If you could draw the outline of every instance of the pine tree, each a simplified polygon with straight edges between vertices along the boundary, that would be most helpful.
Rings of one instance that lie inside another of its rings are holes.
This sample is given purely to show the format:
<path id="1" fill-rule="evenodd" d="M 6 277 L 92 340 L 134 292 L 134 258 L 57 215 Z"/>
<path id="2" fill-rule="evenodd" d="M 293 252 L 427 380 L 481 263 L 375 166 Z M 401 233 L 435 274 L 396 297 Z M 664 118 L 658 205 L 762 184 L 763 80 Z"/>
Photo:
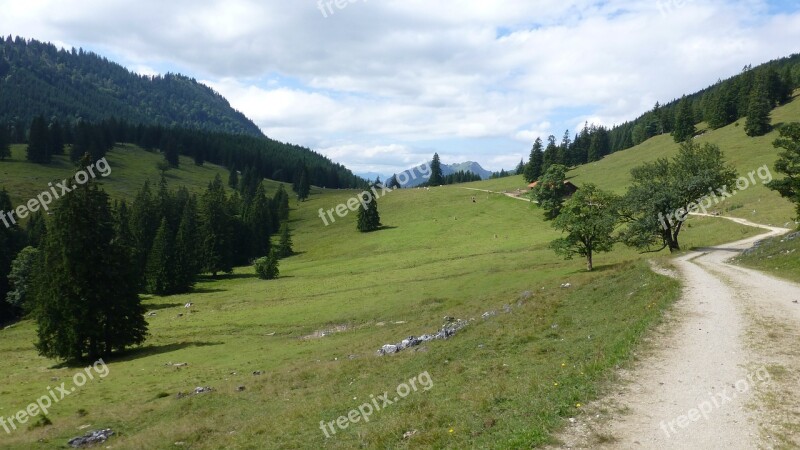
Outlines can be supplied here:
<path id="1" fill-rule="evenodd" d="M 683 142 L 693 138 L 696 132 L 695 121 L 691 103 L 685 95 L 679 103 L 675 119 L 675 126 L 672 134 L 675 142 Z"/>
<path id="2" fill-rule="evenodd" d="M 541 176 L 542 172 L 544 154 L 542 140 L 538 137 L 534 143 L 530 153 L 529 160 L 524 169 L 523 173 L 525 181 L 528 183 L 535 181 Z"/>
<path id="3" fill-rule="evenodd" d="M 251 256 L 259 256 L 268 255 L 270 248 L 270 236 L 273 232 L 273 222 L 270 201 L 267 199 L 263 184 L 260 184 L 253 198 L 246 207 L 246 212 L 244 218 L 244 222 L 248 230 L 250 237 L 250 241 L 248 247 Z"/>
<path id="4" fill-rule="evenodd" d="M 114 239 L 114 224 L 107 194 L 90 181 L 60 200 L 53 212 L 43 250 L 42 265 L 38 271 L 35 293 L 38 342 L 36 346 L 42 356 L 65 359 L 98 358 L 143 342 L 147 332 L 147 324 L 144 318 L 144 309 L 137 294 L 136 280 L 129 263 L 130 256 Z M 89 164 L 88 158 L 83 160 L 83 167 Z"/>
<path id="5" fill-rule="evenodd" d="M 10 149 L 8 132 L 4 125 L 0 124 L 0 161 L 4 160 L 11 157 L 11 153 Z"/>
<path id="6" fill-rule="evenodd" d="M 357 220 L 357 229 L 362 232 L 369 232 L 377 230 L 382 226 L 378 210 L 377 200 L 373 198 L 368 204 L 366 208 L 359 208 Z M 366 198 L 362 199 L 366 201 Z"/>
<path id="7" fill-rule="evenodd" d="M 196 201 L 193 196 L 186 203 L 183 208 L 183 212 L 176 237 L 175 242 L 175 289 L 176 293 L 188 292 L 194 286 L 199 270 L 200 256 L 197 248 L 198 234 L 197 211 Z"/>
<path id="8" fill-rule="evenodd" d="M 48 134 L 49 138 L 49 153 L 52 155 L 64 155 L 64 140 L 63 131 L 59 122 L 56 119 L 50 126 Z"/>
<path id="9" fill-rule="evenodd" d="M 169 227 L 166 219 L 162 219 L 161 223 L 158 229 L 148 257 L 145 274 L 146 280 L 146 289 L 148 293 L 159 295 L 167 295 L 173 293 L 173 289 L 172 284 L 175 277 L 172 269 L 174 268 L 173 253 L 173 244 Z"/>
<path id="10" fill-rule="evenodd" d="M 305 164 L 306 163 L 302 163 L 298 169 L 295 176 L 294 189 L 300 201 L 305 201 L 308 197 L 310 193 L 310 188 L 309 175 L 308 170 Z"/>
<path id="11" fill-rule="evenodd" d="M 289 197 L 282 183 L 278 190 L 273 198 L 274 209 L 277 213 L 275 217 L 278 220 L 273 223 L 278 223 L 277 221 L 281 221 L 288 220 L 290 208 L 289 207 Z M 273 227 L 274 229 L 278 227 Z"/>
<path id="12" fill-rule="evenodd" d="M 239 183 L 238 172 L 235 167 L 232 167 L 229 172 L 228 185 L 230 188 L 235 189 L 239 189 Z"/>
<path id="13" fill-rule="evenodd" d="M 430 186 L 438 186 L 442 185 L 444 181 L 442 172 L 440 159 L 438 153 L 435 153 L 432 159 L 430 166 L 430 176 L 427 184 Z"/>
<path id="14" fill-rule="evenodd" d="M 29 141 L 27 149 L 27 160 L 36 163 L 46 163 L 50 162 L 50 140 L 48 128 L 44 118 L 41 115 L 32 120 L 29 135 Z"/>
<path id="15" fill-rule="evenodd" d="M 746 123 L 745 124 L 745 131 L 747 135 L 752 137 L 761 136 L 771 131 L 771 122 L 770 118 L 771 110 L 771 106 L 766 89 L 763 83 L 759 83 L 751 93 L 750 102 L 748 106 Z"/>
<path id="16" fill-rule="evenodd" d="M 144 288 L 145 284 L 145 270 L 148 257 L 151 248 L 161 219 L 158 204 L 152 194 L 149 185 L 149 181 L 146 181 L 132 203 L 130 214 L 130 231 L 133 238 L 133 247 L 134 251 L 132 257 L 135 270 L 137 274 L 138 284 L 140 288 Z"/>
<path id="17" fill-rule="evenodd" d="M 514 174 L 517 175 L 523 175 L 524 173 L 525 164 L 522 158 L 516 167 Z"/>
<path id="18" fill-rule="evenodd" d="M 201 199 L 200 211 L 201 225 L 202 266 L 204 271 L 210 272 L 215 278 L 219 272 L 231 273 L 233 269 L 233 263 L 232 244 L 234 240 L 233 218 L 230 212 L 223 184 L 218 173 L 213 182 L 208 187 Z"/>
<path id="19" fill-rule="evenodd" d="M 285 258 L 293 255 L 294 253 L 292 246 L 293 246 L 290 230 L 288 224 L 284 223 L 281 228 L 281 232 L 279 244 L 276 250 L 277 256 L 280 258 Z"/>

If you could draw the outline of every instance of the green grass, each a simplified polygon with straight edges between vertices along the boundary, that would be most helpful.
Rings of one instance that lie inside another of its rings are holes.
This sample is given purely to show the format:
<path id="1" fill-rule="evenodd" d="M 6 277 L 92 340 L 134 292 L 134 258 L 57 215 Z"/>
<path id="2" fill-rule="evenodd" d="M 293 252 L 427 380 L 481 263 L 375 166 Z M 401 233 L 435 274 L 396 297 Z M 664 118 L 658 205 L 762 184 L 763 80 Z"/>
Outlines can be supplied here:
<path id="1" fill-rule="evenodd" d="M 677 152 L 679 147 L 669 135 L 665 134 L 653 138 L 633 148 L 609 155 L 600 161 L 577 167 L 569 173 L 572 181 L 578 185 L 585 183 L 593 183 L 604 189 L 620 194 L 624 193 L 630 181 L 630 169 L 662 157 L 673 157 Z M 718 145 L 724 153 L 727 161 L 736 168 L 740 176 L 745 176 L 766 164 L 774 178 L 780 175 L 773 170 L 779 151 L 771 145 L 778 136 L 777 129 L 762 137 L 752 138 L 744 133 L 744 119 L 723 128 L 709 131 L 697 138 L 699 142 L 710 142 Z M 718 206 L 717 211 L 724 214 L 770 225 L 791 227 L 794 217 L 792 204 L 773 191 L 766 188 L 756 173 L 757 184 L 738 193 Z M 497 191 L 512 191 L 525 188 L 526 184 L 521 175 L 500 179 L 462 185 Z M 772 114 L 773 125 L 800 121 L 800 99 L 796 96 L 793 101 L 774 110 Z M 697 128 L 705 130 L 706 125 L 702 124 Z"/>
<path id="2" fill-rule="evenodd" d="M 794 233 L 787 236 L 781 236 L 768 239 L 761 242 L 759 246 L 744 254 L 735 258 L 733 261 L 744 266 L 764 271 L 796 282 L 800 282 L 800 235 L 793 235 Z"/>
<path id="3" fill-rule="evenodd" d="M 548 442 L 552 432 L 613 383 L 613 369 L 628 362 L 642 335 L 655 324 L 679 294 L 678 282 L 650 272 L 644 256 L 619 245 L 613 253 L 596 255 L 596 272 L 586 274 L 582 260 L 562 261 L 546 245 L 558 236 L 533 205 L 503 196 L 450 187 L 394 191 L 378 201 L 385 229 L 367 235 L 356 232 L 354 212 L 325 227 L 317 210 L 333 208 L 356 194 L 350 191 L 314 189 L 308 202 L 291 204 L 296 256 L 282 261 L 280 279 L 259 281 L 251 268 L 238 268 L 232 277 L 202 280 L 193 293 L 171 297 L 146 297 L 151 335 L 144 346 L 110 360 L 108 377 L 90 382 L 52 407 L 45 422 L 1 436 L 3 448 L 55 448 L 89 429 L 112 427 L 118 434 L 108 444 L 115 448 L 526 448 Z M 33 347 L 36 326 L 29 320 L 0 332 L 0 416 L 9 417 L 78 371 L 37 355 Z M 159 156 L 130 146 L 118 146 L 108 156 L 113 175 L 101 181 L 113 197 L 131 199 L 145 178 L 157 183 Z M 13 161 L 0 162 L 0 181 L 19 203 L 43 190 L 49 181 L 72 176 L 73 166 L 61 158 L 44 167 L 22 162 L 23 148 L 15 145 Z M 433 388 L 417 392 L 326 440 L 319 427 L 320 421 L 331 421 L 425 370 L 432 376 Z M 653 157 L 646 152 L 673 146 L 661 137 L 573 172 L 580 182 L 593 181 L 607 189 L 621 190 L 628 167 Z M 717 219 L 692 218 L 681 237 L 685 248 L 713 245 L 753 235 L 760 231 Z M 445 316 L 476 320 L 450 340 L 428 343 L 419 350 L 381 357 L 374 354 L 381 345 L 439 329 Z M 180 169 L 167 172 L 171 184 L 200 192 L 217 172 L 227 178 L 226 170 L 210 165 L 199 167 L 184 159 Z M 756 218 L 791 216 L 792 208 L 764 190 Z M 766 147 L 734 149 L 730 160 L 745 168 L 769 157 Z M 467 185 L 488 190 L 517 189 L 521 176 Z M 213 393 L 177 399 L 176 394 L 201 386 L 213 386 Z M 322 338 L 306 338 L 321 330 L 340 330 Z M 743 210 L 759 202 L 742 194 Z M 480 315 L 493 309 L 497 315 L 485 321 Z M 721 140 L 737 130 L 719 130 Z M 761 153 L 749 159 L 743 157 L 754 148 Z M 418 433 L 404 441 L 403 433 L 414 430 Z"/>

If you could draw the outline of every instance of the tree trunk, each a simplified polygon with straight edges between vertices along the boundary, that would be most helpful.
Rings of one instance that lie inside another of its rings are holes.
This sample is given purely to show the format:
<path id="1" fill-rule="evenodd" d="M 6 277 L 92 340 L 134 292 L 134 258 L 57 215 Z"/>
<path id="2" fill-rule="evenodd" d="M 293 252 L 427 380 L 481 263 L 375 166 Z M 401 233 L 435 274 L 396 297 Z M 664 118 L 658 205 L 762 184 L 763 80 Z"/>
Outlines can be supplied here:
<path id="1" fill-rule="evenodd" d="M 593 265 L 592 254 L 590 251 L 587 255 L 587 271 L 593 271 Z"/>

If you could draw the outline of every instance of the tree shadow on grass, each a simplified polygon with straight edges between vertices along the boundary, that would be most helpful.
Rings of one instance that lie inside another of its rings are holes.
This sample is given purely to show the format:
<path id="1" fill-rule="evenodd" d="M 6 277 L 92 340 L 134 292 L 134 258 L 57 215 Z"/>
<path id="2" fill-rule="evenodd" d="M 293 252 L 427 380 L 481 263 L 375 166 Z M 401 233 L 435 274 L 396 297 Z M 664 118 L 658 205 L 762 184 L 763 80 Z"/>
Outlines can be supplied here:
<path id="1" fill-rule="evenodd" d="M 206 294 L 223 292 L 227 291 L 223 289 L 207 288 L 194 288 L 188 293 L 191 294 Z"/>
<path id="2" fill-rule="evenodd" d="M 204 275 L 198 278 L 199 282 L 207 283 L 211 282 L 211 283 L 215 282 L 228 280 L 241 279 L 256 278 L 258 276 L 254 273 L 251 274 L 247 273 L 235 273 L 233 274 L 225 274 L 219 275 L 215 278 L 210 275 Z M 195 290 L 191 291 L 195 293 Z"/>
<path id="3" fill-rule="evenodd" d="M 172 352 L 191 347 L 200 347 L 222 345 L 224 342 L 185 342 L 161 345 L 147 345 L 139 347 L 127 349 L 125 351 L 113 353 L 111 356 L 103 357 L 104 363 L 119 362 L 125 362 L 161 354 Z M 77 359 L 69 360 L 50 367 L 50 369 L 77 368 L 83 368 L 88 364 L 92 364 L 96 361 L 85 359 Z"/>

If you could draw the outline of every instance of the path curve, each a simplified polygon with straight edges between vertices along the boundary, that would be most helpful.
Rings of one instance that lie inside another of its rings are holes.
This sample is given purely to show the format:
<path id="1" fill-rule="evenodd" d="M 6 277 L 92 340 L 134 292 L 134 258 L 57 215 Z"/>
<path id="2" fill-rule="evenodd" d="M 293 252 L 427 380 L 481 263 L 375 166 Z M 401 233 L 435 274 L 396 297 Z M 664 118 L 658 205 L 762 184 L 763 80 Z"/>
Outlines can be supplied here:
<path id="1" fill-rule="evenodd" d="M 636 364 L 632 371 L 622 372 L 623 388 L 591 405 L 586 411 L 593 411 L 574 420 L 558 438 L 564 443 L 559 448 L 658 449 L 723 449 L 727 450 L 773 448 L 770 423 L 776 421 L 772 409 L 781 410 L 781 403 L 765 405 L 765 393 L 778 391 L 793 396 L 782 403 L 793 405 L 798 404 L 800 382 L 797 377 L 786 377 L 777 382 L 769 371 L 797 371 L 798 363 L 797 352 L 776 350 L 782 346 L 793 347 L 800 325 L 800 285 L 726 262 L 759 240 L 791 231 L 787 229 L 758 224 L 739 218 L 707 215 L 769 230 L 764 234 L 719 246 L 697 249 L 673 260 L 684 283 L 682 295 L 671 315 L 675 319 L 663 336 L 657 336 L 655 349 Z M 785 328 L 790 339 L 770 341 L 765 337 L 772 326 Z"/>

